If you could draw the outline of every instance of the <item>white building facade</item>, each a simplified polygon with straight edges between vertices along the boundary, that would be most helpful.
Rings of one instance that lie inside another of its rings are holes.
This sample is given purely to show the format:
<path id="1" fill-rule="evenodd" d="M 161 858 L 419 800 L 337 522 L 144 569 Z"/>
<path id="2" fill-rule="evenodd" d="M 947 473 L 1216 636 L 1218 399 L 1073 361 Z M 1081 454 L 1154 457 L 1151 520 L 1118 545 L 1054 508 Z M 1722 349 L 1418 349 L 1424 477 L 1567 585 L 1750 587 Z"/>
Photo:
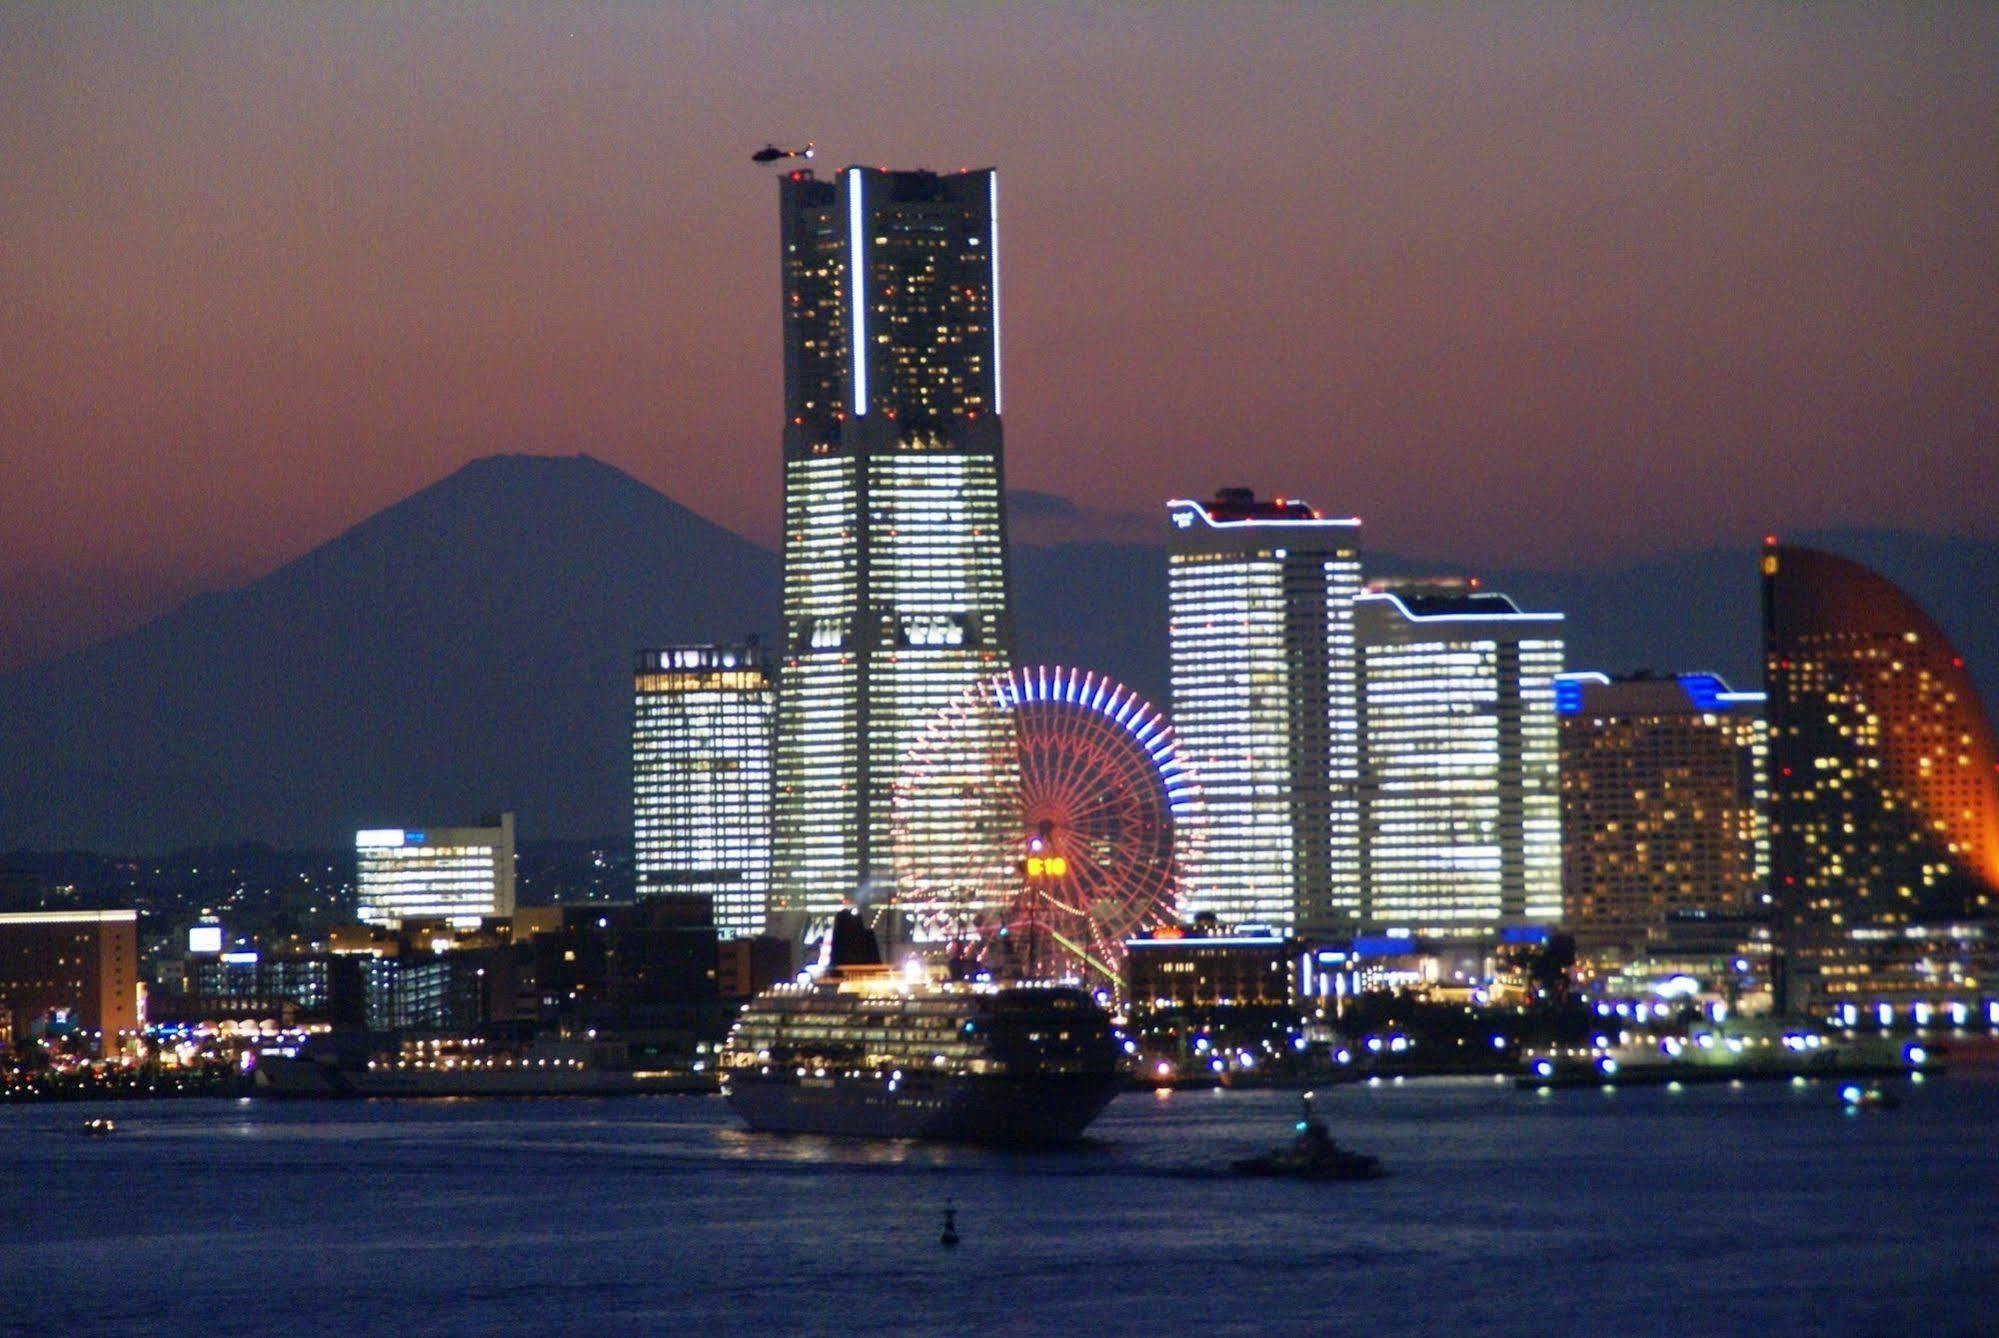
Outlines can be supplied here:
<path id="1" fill-rule="evenodd" d="M 1225 926 L 1264 925 L 1280 932 L 1340 930 L 1359 915 L 1356 698 L 1353 598 L 1362 586 L 1357 519 L 1330 519 L 1296 499 L 1258 499 L 1248 489 L 1224 489 L 1210 502 L 1169 502 L 1169 629 L 1173 719 L 1182 759 L 1202 789 L 1203 828 L 1191 846 L 1183 914 L 1213 912 Z"/>
<path id="2" fill-rule="evenodd" d="M 364 924 L 394 927 L 404 920 L 444 920 L 459 928 L 476 928 L 484 917 L 511 916 L 515 909 L 515 853 L 514 814 L 504 813 L 477 827 L 361 830 L 356 835 L 357 879 L 357 918 Z"/>
<path id="3" fill-rule="evenodd" d="M 771 666 L 762 648 L 752 645 L 670 647 L 639 652 L 634 676 L 633 775 L 634 843 L 638 895 L 699 894 L 711 897 L 718 938 L 750 937 L 765 931 L 771 864 L 772 737 L 776 697 Z"/>
<path id="4" fill-rule="evenodd" d="M 1447 938 L 1477 937 L 1512 924 L 1554 924 L 1562 912 L 1559 766 L 1554 681 L 1564 668 L 1563 614 L 1522 612 L 1509 598 L 1458 582 L 1369 590 L 1354 599 L 1358 669 L 1360 919 L 1365 927 Z"/>

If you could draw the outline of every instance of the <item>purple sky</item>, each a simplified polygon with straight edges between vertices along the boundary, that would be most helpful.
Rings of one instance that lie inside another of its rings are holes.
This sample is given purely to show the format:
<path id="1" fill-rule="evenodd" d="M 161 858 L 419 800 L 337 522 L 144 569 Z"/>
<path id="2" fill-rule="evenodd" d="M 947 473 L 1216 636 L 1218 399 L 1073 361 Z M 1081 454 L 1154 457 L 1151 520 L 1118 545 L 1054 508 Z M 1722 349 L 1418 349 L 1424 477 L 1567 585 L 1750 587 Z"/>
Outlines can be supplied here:
<path id="1" fill-rule="evenodd" d="M 822 165 L 1000 166 L 1010 483 L 1076 498 L 1096 516 L 1157 515 L 1164 497 L 1238 481 L 1364 516 L 1371 545 L 1468 563 L 1572 565 L 1821 524 L 1864 523 L 1999 534 L 1999 5 L 1770 5 L 1678 7 L 742 6 L 8 6 L 0 10 L 0 597 L 0 668 L 113 629 L 197 590 L 257 576 L 474 457 L 499 451 L 591 452 L 753 538 L 774 539 L 779 501 L 776 185 L 746 157 L 767 139 L 819 141 Z"/>

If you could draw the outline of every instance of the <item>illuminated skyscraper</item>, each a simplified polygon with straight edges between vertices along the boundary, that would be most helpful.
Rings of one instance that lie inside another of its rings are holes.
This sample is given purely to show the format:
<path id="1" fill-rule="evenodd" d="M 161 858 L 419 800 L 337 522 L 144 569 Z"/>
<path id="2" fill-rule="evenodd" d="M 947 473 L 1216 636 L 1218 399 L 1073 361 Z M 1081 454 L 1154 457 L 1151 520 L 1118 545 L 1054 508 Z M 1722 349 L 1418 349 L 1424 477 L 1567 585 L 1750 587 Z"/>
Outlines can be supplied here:
<path id="1" fill-rule="evenodd" d="M 1771 540 L 1763 551 L 1764 633 L 1771 757 L 1771 863 L 1779 920 L 1779 1007 L 1796 1012 L 1822 1001 L 1901 995 L 1936 997 L 1991 989 L 1978 975 L 1999 966 L 1993 936 L 1999 911 L 1999 745 L 1962 659 L 1936 623 L 1905 592 L 1857 562 Z"/>
<path id="2" fill-rule="evenodd" d="M 1201 786 L 1205 831 L 1190 857 L 1183 913 L 1212 912 L 1225 924 L 1263 923 L 1285 932 L 1349 928 L 1358 913 L 1354 640 L 1351 599 L 1360 590 L 1357 519 L 1325 519 L 1303 502 L 1259 499 L 1248 489 L 1224 489 L 1210 502 L 1169 502 L 1170 651 L 1174 722 L 1182 757 Z"/>
<path id="3" fill-rule="evenodd" d="M 1453 583 L 1369 590 L 1354 599 L 1359 683 L 1359 842 L 1363 921 L 1370 926 L 1443 936 L 1476 937 L 1511 923 L 1553 923 L 1561 916 L 1561 845 L 1554 679 L 1563 669 L 1563 614 L 1521 612 L 1507 596 Z"/>
<path id="4" fill-rule="evenodd" d="M 936 714 L 978 678 L 1010 667 L 1012 637 L 1003 515 L 997 177 L 991 169 L 944 175 L 851 167 L 827 182 L 797 171 L 781 181 L 784 363 L 786 392 L 783 645 L 776 737 L 772 911 L 798 920 L 827 915 L 861 887 L 892 878 L 890 800 L 905 753 Z"/>
<path id="5" fill-rule="evenodd" d="M 1597 963 L 1629 961 L 1660 935 L 1674 913 L 1738 916 L 1761 909 L 1767 900 L 1767 745 L 1760 693 L 1731 691 L 1719 678 L 1707 674 L 1611 679 L 1600 673 L 1569 673 L 1556 679 L 1563 848 L 1563 925 Z"/>
<path id="6" fill-rule="evenodd" d="M 358 919 L 364 924 L 393 926 L 406 919 L 447 920 L 456 927 L 476 928 L 485 917 L 512 915 L 515 908 L 514 814 L 506 813 L 487 819 L 481 827 L 361 830 L 356 834 Z"/>
<path id="7" fill-rule="evenodd" d="M 774 694 L 768 663 L 761 647 L 747 645 L 677 647 L 639 652 L 636 665 L 633 746 L 634 790 L 634 841 L 638 895 L 699 893 L 711 898 L 717 936 L 723 939 L 760 935 L 765 929 L 771 857 L 771 760 Z"/>

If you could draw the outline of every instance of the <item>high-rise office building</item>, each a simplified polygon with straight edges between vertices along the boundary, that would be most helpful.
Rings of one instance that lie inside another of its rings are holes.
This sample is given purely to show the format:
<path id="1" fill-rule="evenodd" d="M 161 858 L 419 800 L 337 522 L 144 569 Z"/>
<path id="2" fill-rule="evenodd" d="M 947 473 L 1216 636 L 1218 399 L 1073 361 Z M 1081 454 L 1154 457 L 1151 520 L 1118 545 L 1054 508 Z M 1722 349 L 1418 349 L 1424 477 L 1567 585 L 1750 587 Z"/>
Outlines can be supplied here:
<path id="1" fill-rule="evenodd" d="M 1176 500 L 1168 504 L 1171 705 L 1181 755 L 1202 787 L 1203 833 L 1190 852 L 1183 912 L 1212 912 L 1225 925 L 1260 923 L 1283 932 L 1348 928 L 1358 913 L 1354 641 L 1352 598 L 1360 590 L 1359 520 L 1325 518 L 1305 503 L 1289 499 L 1259 500 L 1249 489 L 1224 489 L 1210 502 Z"/>
<path id="2" fill-rule="evenodd" d="M 1479 937 L 1512 923 L 1555 923 L 1561 912 L 1561 845 L 1554 679 L 1563 669 L 1563 614 L 1522 612 L 1509 597 L 1460 582 L 1407 584 L 1364 592 L 1353 600 L 1359 689 L 1359 855 L 1363 921 L 1369 926 L 1446 937 Z"/>
<path id="3" fill-rule="evenodd" d="M 780 182 L 785 382 L 783 644 L 776 734 L 772 910 L 791 924 L 827 915 L 863 887 L 892 878 L 890 799 L 906 752 L 939 711 L 980 677 L 1009 668 L 1012 642 L 1003 511 L 997 177 L 991 169 L 942 174 L 849 167 L 829 181 L 793 171 Z"/>
<path id="4" fill-rule="evenodd" d="M 1600 963 L 1631 961 L 1663 937 L 1670 916 L 1738 917 L 1762 908 L 1767 898 L 1767 746 L 1762 693 L 1733 691 L 1714 674 L 1610 678 L 1600 673 L 1566 673 L 1554 683 L 1560 742 L 1563 923 L 1585 955 Z"/>
<path id="5" fill-rule="evenodd" d="M 357 917 L 362 924 L 394 926 L 405 920 L 442 920 L 457 927 L 476 928 L 485 917 L 510 916 L 515 910 L 515 857 L 514 814 L 506 813 L 488 819 L 478 828 L 372 829 L 356 832 Z"/>
<path id="6" fill-rule="evenodd" d="M 1981 972 L 1999 968 L 1994 938 L 1999 922 L 1999 745 L 1962 657 L 1927 613 L 1901 589 L 1859 563 L 1828 553 L 1772 541 L 1762 551 L 1764 640 L 1771 760 L 1771 863 L 1778 918 L 1778 1007 L 1795 1012 L 1834 1000 L 1864 1001 L 1894 996 L 1939 997 L 1975 991 Z"/>
<path id="7" fill-rule="evenodd" d="M 639 895 L 700 893 L 711 898 L 716 931 L 724 939 L 764 933 L 770 875 L 773 683 L 765 651 L 756 645 L 673 647 L 639 652 L 636 663 L 633 744 L 635 876 Z"/>

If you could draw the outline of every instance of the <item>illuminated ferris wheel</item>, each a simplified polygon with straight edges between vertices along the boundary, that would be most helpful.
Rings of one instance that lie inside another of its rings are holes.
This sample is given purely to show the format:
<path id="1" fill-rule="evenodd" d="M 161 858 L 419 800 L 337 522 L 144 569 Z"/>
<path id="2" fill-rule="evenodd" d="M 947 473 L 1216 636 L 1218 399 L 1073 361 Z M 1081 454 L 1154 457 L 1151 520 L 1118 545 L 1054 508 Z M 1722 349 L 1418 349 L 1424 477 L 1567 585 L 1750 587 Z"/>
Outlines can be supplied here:
<path id="1" fill-rule="evenodd" d="M 1142 698 L 1107 677 L 1071 668 L 1024 668 L 980 681 L 938 715 L 908 754 L 892 803 L 898 900 L 919 939 L 964 945 L 990 962 L 1035 975 L 1066 973 L 1118 981 L 1126 938 L 1174 919 L 1199 793 L 1177 753 L 1171 724 Z"/>

